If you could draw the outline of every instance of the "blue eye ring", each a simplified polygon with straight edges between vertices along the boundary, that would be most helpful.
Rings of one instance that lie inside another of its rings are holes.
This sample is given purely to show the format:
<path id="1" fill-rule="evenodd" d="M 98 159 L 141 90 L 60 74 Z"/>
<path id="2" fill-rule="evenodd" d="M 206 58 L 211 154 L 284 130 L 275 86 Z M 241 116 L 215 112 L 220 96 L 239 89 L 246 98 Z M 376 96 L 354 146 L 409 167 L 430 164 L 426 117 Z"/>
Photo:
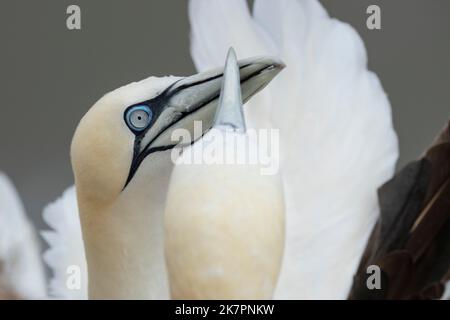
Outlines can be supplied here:
<path id="1" fill-rule="evenodd" d="M 153 113 L 150 107 L 142 104 L 143 105 L 138 105 L 130 107 L 126 112 L 125 116 L 125 120 L 127 125 L 132 131 L 136 132 L 140 132 L 146 129 L 151 122 L 153 117 Z"/>

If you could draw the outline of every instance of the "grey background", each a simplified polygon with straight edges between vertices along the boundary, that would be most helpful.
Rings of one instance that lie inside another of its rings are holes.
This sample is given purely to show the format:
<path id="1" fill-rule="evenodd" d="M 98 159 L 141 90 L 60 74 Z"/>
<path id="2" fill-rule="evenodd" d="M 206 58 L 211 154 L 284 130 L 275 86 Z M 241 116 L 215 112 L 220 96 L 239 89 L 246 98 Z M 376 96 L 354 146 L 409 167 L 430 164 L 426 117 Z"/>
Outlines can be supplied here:
<path id="1" fill-rule="evenodd" d="M 25 204 L 26 209 L 39 229 L 46 227 L 41 218 L 41 210 L 50 201 L 58 197 L 65 188 L 73 183 L 69 157 L 70 141 L 79 119 L 101 95 L 121 85 L 153 75 L 188 75 L 195 72 L 189 53 L 189 25 L 187 15 L 187 0 L 141 1 L 78 0 L 74 1 L 54 0 L 27 1 L 19 0 L 2 0 L 0 6 L 0 88 L 1 95 L 0 130 L 0 169 L 8 174 L 16 185 Z M 361 34 L 368 50 L 370 68 L 378 74 L 392 103 L 395 127 L 399 136 L 401 153 L 399 166 L 418 156 L 450 116 L 450 0 L 323 0 L 322 2 L 332 16 L 349 23 Z M 82 31 L 66 30 L 66 7 L 71 4 L 79 4 L 82 10 Z M 366 8 L 371 4 L 380 4 L 382 11 L 382 31 L 371 31 L 366 28 Z"/>

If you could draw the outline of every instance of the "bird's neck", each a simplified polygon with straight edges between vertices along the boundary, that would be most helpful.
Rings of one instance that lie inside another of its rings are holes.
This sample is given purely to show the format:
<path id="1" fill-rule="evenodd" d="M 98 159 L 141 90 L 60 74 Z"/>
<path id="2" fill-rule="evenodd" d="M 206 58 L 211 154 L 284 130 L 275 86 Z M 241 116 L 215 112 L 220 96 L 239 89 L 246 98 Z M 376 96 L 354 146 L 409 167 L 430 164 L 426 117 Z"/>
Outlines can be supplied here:
<path id="1" fill-rule="evenodd" d="M 105 208 L 97 208 L 93 206 L 80 206 L 80 212 L 87 259 L 89 283 L 89 299 L 164 299 L 169 297 L 169 293 L 164 258 L 163 231 L 163 213 L 168 182 L 172 168 L 170 159 L 163 158 L 162 154 L 144 162 L 132 181 L 122 193 L 119 198 L 112 206 Z"/>

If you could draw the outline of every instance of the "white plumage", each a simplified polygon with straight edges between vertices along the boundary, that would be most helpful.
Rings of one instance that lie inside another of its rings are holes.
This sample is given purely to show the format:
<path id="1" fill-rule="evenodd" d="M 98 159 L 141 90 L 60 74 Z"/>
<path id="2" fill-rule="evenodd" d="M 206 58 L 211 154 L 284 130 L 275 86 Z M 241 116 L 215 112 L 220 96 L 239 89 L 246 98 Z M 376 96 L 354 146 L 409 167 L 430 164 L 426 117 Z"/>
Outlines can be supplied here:
<path id="1" fill-rule="evenodd" d="M 65 191 L 61 197 L 44 208 L 43 215 L 44 220 L 52 230 L 42 231 L 41 234 L 48 244 L 49 248 L 43 255 L 44 261 L 52 270 L 53 275 L 49 282 L 49 296 L 64 299 L 87 299 L 87 270 L 85 254 L 78 211 L 75 186 L 71 186 Z M 80 270 L 80 279 L 81 285 L 79 289 L 71 289 L 66 284 L 71 274 L 70 266 L 74 266 Z"/>
<path id="2" fill-rule="evenodd" d="M 233 46 L 240 55 L 272 54 L 282 59 L 287 67 L 263 92 L 249 102 L 246 108 L 250 126 L 280 128 L 281 167 L 284 178 L 287 210 L 286 222 L 287 232 L 285 255 L 275 298 L 332 298 L 341 299 L 346 297 L 355 270 L 378 213 L 376 189 L 392 175 L 398 154 L 397 139 L 392 125 L 390 104 L 375 74 L 367 70 L 367 57 L 363 43 L 352 27 L 329 17 L 317 0 L 284 0 L 278 1 L 256 0 L 252 17 L 244 0 L 214 1 L 191 0 L 189 11 L 192 28 L 192 56 L 198 70 L 203 70 L 221 62 L 228 47 Z"/>
<path id="3" fill-rule="evenodd" d="M 44 298 L 46 296 L 45 279 L 42 263 L 40 257 L 38 242 L 33 226 L 27 217 L 20 199 L 13 185 L 6 175 L 0 173 L 0 294 L 11 295 L 15 296 L 19 298 L 32 299 Z"/>

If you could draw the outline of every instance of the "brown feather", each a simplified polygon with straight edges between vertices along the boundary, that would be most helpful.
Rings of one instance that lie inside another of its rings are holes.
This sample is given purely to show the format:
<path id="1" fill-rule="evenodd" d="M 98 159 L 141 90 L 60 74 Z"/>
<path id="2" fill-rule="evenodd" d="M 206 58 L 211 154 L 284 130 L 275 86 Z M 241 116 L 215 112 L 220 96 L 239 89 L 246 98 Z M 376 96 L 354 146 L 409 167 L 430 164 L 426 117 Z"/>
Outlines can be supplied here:
<path id="1" fill-rule="evenodd" d="M 354 279 L 349 295 L 349 299 L 438 299 L 443 295 L 445 282 L 449 280 L 450 259 L 450 121 L 419 161 L 412 162 L 399 172 L 389 181 L 379 189 L 380 217 L 372 232 Z M 378 265 L 382 272 L 381 290 L 367 289 L 366 282 L 369 276 L 366 272 L 368 265 Z"/>

